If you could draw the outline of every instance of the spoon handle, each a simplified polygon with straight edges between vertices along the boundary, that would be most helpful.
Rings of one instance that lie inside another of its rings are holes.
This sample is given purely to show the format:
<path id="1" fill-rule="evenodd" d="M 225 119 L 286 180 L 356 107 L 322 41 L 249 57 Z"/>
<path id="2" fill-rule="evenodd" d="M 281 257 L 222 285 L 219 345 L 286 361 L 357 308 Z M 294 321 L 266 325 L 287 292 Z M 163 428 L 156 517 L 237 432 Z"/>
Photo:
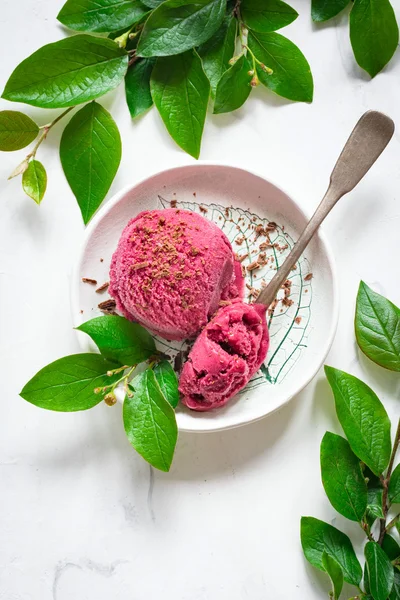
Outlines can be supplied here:
<path id="1" fill-rule="evenodd" d="M 296 243 L 282 265 L 266 288 L 262 290 L 257 299 L 257 303 L 269 306 L 275 298 L 279 290 L 318 228 L 341 197 L 353 189 L 365 175 L 386 147 L 393 135 L 395 126 L 392 120 L 388 116 L 376 111 L 368 111 L 360 118 L 341 153 L 332 172 L 328 189 L 324 197 Z"/>

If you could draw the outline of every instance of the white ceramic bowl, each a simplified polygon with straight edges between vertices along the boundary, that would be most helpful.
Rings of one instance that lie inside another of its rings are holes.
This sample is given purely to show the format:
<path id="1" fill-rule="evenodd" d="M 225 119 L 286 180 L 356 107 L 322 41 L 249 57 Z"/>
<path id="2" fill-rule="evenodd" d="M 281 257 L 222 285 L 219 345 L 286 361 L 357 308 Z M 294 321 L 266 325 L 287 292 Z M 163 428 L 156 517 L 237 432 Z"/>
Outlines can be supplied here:
<path id="1" fill-rule="evenodd" d="M 276 186 L 256 174 L 234 167 L 200 163 L 161 172 L 137 184 L 127 187 L 113 197 L 98 213 L 88 227 L 73 275 L 72 286 L 72 307 L 75 326 L 100 314 L 97 304 L 108 297 L 106 292 L 101 295 L 95 292 L 95 287 L 81 282 L 82 277 L 94 278 L 101 284 L 109 279 L 108 271 L 111 257 L 126 222 L 141 211 L 170 206 L 170 200 L 177 200 L 177 207 L 200 211 L 200 206 L 208 208 L 204 216 L 213 220 L 224 230 L 238 255 L 250 251 L 251 257 L 242 262 L 245 267 L 259 252 L 259 243 L 265 238 L 255 241 L 254 225 L 274 221 L 279 227 L 270 237 L 279 246 L 268 251 L 275 259 L 262 269 L 248 273 L 247 282 L 255 288 L 259 287 L 262 279 L 270 280 L 304 227 L 308 219 L 295 201 Z M 182 406 L 177 409 L 177 419 L 180 430 L 204 432 L 234 427 L 257 420 L 277 410 L 306 386 L 320 368 L 330 348 L 335 333 L 338 316 L 337 287 L 333 256 L 321 231 L 312 241 L 290 277 L 292 283 L 290 299 L 294 302 L 289 308 L 279 304 L 269 325 L 271 344 L 264 367 L 241 393 L 223 408 L 205 413 L 192 412 Z M 182 343 L 171 344 L 157 339 L 161 349 L 168 351 L 171 356 L 182 347 Z M 78 331 L 80 344 L 84 351 L 95 351 L 95 347 L 88 337 Z M 242 236 L 244 231 L 248 241 L 238 244 L 234 241 Z M 312 272 L 312 278 L 306 278 Z"/>

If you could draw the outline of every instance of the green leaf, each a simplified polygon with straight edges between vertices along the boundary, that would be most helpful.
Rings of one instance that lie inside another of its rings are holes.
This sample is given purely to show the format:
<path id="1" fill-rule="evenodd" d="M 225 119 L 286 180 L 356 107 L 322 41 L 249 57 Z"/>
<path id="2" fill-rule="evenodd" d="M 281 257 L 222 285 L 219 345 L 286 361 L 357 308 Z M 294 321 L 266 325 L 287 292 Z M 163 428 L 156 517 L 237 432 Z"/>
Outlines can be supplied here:
<path id="1" fill-rule="evenodd" d="M 226 0 L 198 0 L 194 3 L 189 0 L 166 0 L 153 11 L 144 26 L 137 50 L 138 55 L 144 57 L 176 55 L 184 52 L 207 41 L 217 31 L 221 24 L 225 14 Z"/>
<path id="2" fill-rule="evenodd" d="M 128 54 L 109 39 L 83 35 L 76 35 L 44 46 L 23 61 L 14 71 L 10 77 L 3 92 L 2 97 L 8 100 L 25 103 L 45 108 L 59 108 L 71 106 L 91 100 L 98 97 L 115 88 L 123 78 L 128 64 Z"/>
<path id="3" fill-rule="evenodd" d="M 66 127 L 61 138 L 60 151 L 60 156 L 65 175 L 80 207 L 84 223 L 87 224 L 105 197 L 117 172 L 121 158 L 121 139 L 117 126 L 109 113 L 99 103 L 93 102 L 84 107 L 74 115 Z"/>
<path id="4" fill-rule="evenodd" d="M 144 0 L 142 3 L 146 6 L 153 9 L 159 6 L 164 0 Z"/>
<path id="5" fill-rule="evenodd" d="M 385 534 L 382 545 L 382 548 L 387 555 L 390 561 L 392 561 L 400 557 L 400 547 L 397 541 L 389 534 Z"/>
<path id="6" fill-rule="evenodd" d="M 348 442 L 340 436 L 327 431 L 322 440 L 320 453 L 322 482 L 326 493 L 331 504 L 340 514 L 349 519 L 354 521 L 361 522 L 365 513 L 367 505 L 367 486 L 361 470 L 360 462 L 352 451 Z"/>
<path id="7" fill-rule="evenodd" d="M 388 496 L 390 503 L 400 503 L 400 464 L 398 464 L 392 473 L 389 485 Z"/>
<path id="8" fill-rule="evenodd" d="M 214 114 L 224 113 L 233 111 L 241 107 L 247 99 L 252 89 L 250 83 L 252 76 L 248 74 L 251 67 L 246 57 L 243 54 L 222 76 L 217 86 L 214 108 L 213 110 Z"/>
<path id="9" fill-rule="evenodd" d="M 393 586 L 394 574 L 393 566 L 386 554 L 376 542 L 369 541 L 365 546 L 364 551 L 368 572 L 368 577 L 370 589 L 374 600 L 387 600 Z"/>
<path id="10" fill-rule="evenodd" d="M 119 375 L 107 376 L 107 371 L 115 368 L 115 364 L 107 361 L 99 354 L 88 353 L 68 356 L 55 361 L 42 369 L 26 384 L 20 394 L 22 398 L 39 407 L 54 411 L 69 412 L 90 409 L 103 400 L 102 394 L 95 394 L 93 389 L 112 384 L 118 379 Z"/>
<path id="11" fill-rule="evenodd" d="M 350 39 L 357 63 L 373 77 L 379 73 L 391 59 L 397 47 L 399 40 L 399 32 L 394 11 L 392 6 L 389 0 L 354 0 L 354 4 L 350 14 Z"/>
<path id="12" fill-rule="evenodd" d="M 273 71 L 271 75 L 258 68 L 258 76 L 262 84 L 281 96 L 293 101 L 312 102 L 313 96 L 313 80 L 308 62 L 298 47 L 282 35 L 275 33 L 257 33 L 250 31 L 248 38 L 248 42 L 250 49 L 260 61 Z"/>
<path id="13" fill-rule="evenodd" d="M 90 320 L 77 327 L 77 329 L 89 335 L 98 347 L 101 353 L 105 358 L 116 361 L 121 365 L 133 366 L 142 362 L 157 354 L 157 352 L 153 338 L 143 327 L 136 323 L 133 323 L 122 317 L 115 315 L 105 315 Z"/>
<path id="14" fill-rule="evenodd" d="M 366 514 L 366 521 L 371 528 L 377 518 L 383 518 L 382 504 L 383 488 L 380 479 L 366 466 L 363 474 L 367 481 L 367 492 L 368 502 Z"/>
<path id="15" fill-rule="evenodd" d="M 154 368 L 154 374 L 164 396 L 174 409 L 176 407 L 179 401 L 178 379 L 174 370 L 168 361 L 165 360 L 158 363 Z"/>
<path id="16" fill-rule="evenodd" d="M 321 22 L 326 21 L 332 18 L 337 15 L 349 4 L 350 0 L 312 0 L 312 5 L 311 12 L 312 18 L 314 22 Z"/>
<path id="17" fill-rule="evenodd" d="M 132 118 L 135 118 L 140 115 L 153 105 L 150 89 L 150 78 L 155 63 L 155 59 L 143 59 L 136 62 L 129 68 L 125 77 L 125 91 L 127 104 Z"/>
<path id="18" fill-rule="evenodd" d="M 47 176 L 46 171 L 42 163 L 36 160 L 31 160 L 28 165 L 28 168 L 23 172 L 22 179 L 22 184 L 24 192 L 38 204 L 40 204 L 44 196 L 47 185 Z"/>
<path id="19" fill-rule="evenodd" d="M 202 60 L 203 67 L 211 85 L 211 93 L 214 98 L 218 83 L 224 73 L 229 67 L 229 60 L 234 56 L 237 24 L 237 21 L 231 14 L 226 16 L 222 24 L 216 33 L 206 42 L 198 48 L 198 52 Z"/>
<path id="20" fill-rule="evenodd" d="M 158 59 L 153 71 L 150 84 L 152 97 L 170 135 L 181 148 L 195 158 L 199 157 L 202 136 L 210 92 L 210 84 L 203 70 L 200 58 L 193 50 L 177 56 Z"/>
<path id="21" fill-rule="evenodd" d="M 325 366 L 326 375 L 334 394 L 337 415 L 348 440 L 353 451 L 376 475 L 381 475 L 387 466 L 389 462 L 391 452 L 390 421 L 384 407 L 374 392 L 365 383 L 353 376 L 337 369 Z"/>
<path id="22" fill-rule="evenodd" d="M 387 299 L 374 291 L 361 281 L 358 292 L 357 299 L 355 321 L 355 332 L 358 345 L 364 354 L 374 362 L 381 366 L 393 371 L 400 371 L 400 309 Z"/>
<path id="23" fill-rule="evenodd" d="M 395 569 L 394 572 L 394 576 L 393 587 L 389 597 L 389 600 L 400 600 L 400 572 Z"/>
<path id="24" fill-rule="evenodd" d="M 266 33 L 275 31 L 288 25 L 294 21 L 298 16 L 297 11 L 281 0 L 269 0 L 262 2 L 259 0 L 242 0 L 240 7 L 243 20 L 247 27 L 253 31 Z"/>
<path id="25" fill-rule="evenodd" d="M 67 0 L 57 17 L 60 22 L 71 29 L 78 31 L 101 32 L 109 32 L 131 26 L 140 20 L 149 10 L 138 0 Z"/>
<path id="26" fill-rule="evenodd" d="M 5 110 L 0 112 L 0 151 L 15 151 L 23 148 L 30 144 L 37 136 L 39 129 L 38 125 L 28 116 L 20 112 L 16 111 Z"/>
<path id="27" fill-rule="evenodd" d="M 307 560 L 314 566 L 323 571 L 326 571 L 322 561 L 324 550 L 329 556 L 333 557 L 342 569 L 345 582 L 358 586 L 362 577 L 362 571 L 361 566 L 356 556 L 350 540 L 347 536 L 337 529 L 329 524 L 312 517 L 301 517 L 301 541 L 304 554 Z"/>
<path id="28" fill-rule="evenodd" d="M 125 431 L 131 444 L 142 457 L 154 467 L 164 471 L 169 471 L 173 458 L 177 437 L 177 428 L 174 410 L 163 395 L 152 370 L 148 369 L 133 380 L 132 384 L 134 391 L 133 397 L 126 396 L 123 408 L 123 416 Z"/>
<path id="29" fill-rule="evenodd" d="M 336 560 L 324 551 L 322 557 L 322 563 L 326 572 L 329 576 L 332 584 L 332 596 L 333 600 L 338 600 L 340 596 L 343 586 L 343 572 L 340 566 Z"/>

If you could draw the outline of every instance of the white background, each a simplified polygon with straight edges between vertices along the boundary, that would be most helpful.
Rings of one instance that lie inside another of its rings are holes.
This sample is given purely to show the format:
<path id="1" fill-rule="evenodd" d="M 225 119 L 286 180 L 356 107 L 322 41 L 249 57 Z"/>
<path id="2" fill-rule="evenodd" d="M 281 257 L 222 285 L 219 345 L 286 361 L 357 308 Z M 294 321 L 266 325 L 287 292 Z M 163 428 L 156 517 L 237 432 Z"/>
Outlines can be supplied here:
<path id="1" fill-rule="evenodd" d="M 70 272 L 83 232 L 79 210 L 63 175 L 57 152 L 62 125 L 55 127 L 37 154 L 49 173 L 48 191 L 40 208 L 23 194 L 19 180 L 5 181 L 25 152 L 2 154 L 0 168 L 0 353 L 1 375 L 0 452 L 0 600 L 258 600 L 315 599 L 325 597 L 329 589 L 325 576 L 304 563 L 299 540 L 300 515 L 311 515 L 330 521 L 350 533 L 360 551 L 362 529 L 337 517 L 324 495 L 319 475 L 319 443 L 326 429 L 340 433 L 329 388 L 322 373 L 286 407 L 266 420 L 240 429 L 212 435 L 181 434 L 170 474 L 154 473 L 130 447 L 123 432 L 119 405 L 112 409 L 102 405 L 86 413 L 58 414 L 36 409 L 17 396 L 25 382 L 40 368 L 58 357 L 79 351 L 71 323 L 69 300 Z M 312 105 L 287 103 L 264 89 L 257 89 L 243 109 L 227 116 L 209 116 L 200 157 L 256 170 L 281 185 L 311 211 L 325 192 L 331 168 L 358 117 L 369 108 L 386 111 L 400 127 L 400 51 L 386 70 L 372 81 L 356 66 L 350 49 L 346 14 L 326 25 L 314 27 L 309 20 L 309 0 L 290 0 L 301 16 L 283 32 L 300 46 L 310 62 L 315 79 L 315 99 Z M 356 191 L 342 200 L 325 225 L 339 268 L 341 311 L 337 335 L 327 363 L 364 378 L 380 396 L 392 418 L 399 414 L 399 376 L 382 370 L 360 356 L 354 341 L 353 320 L 356 291 L 361 278 L 399 305 L 400 132 Z M 132 124 L 121 89 L 100 100 L 115 117 L 123 138 L 122 164 L 108 197 L 123 186 L 165 168 L 194 162 L 173 144 L 154 110 Z M 55 19 L 62 0 L 2 0 L 0 15 L 1 46 L 0 81 L 3 86 L 15 66 L 35 49 L 66 34 Z M 21 109 L 44 125 L 58 113 L 1 101 L 1 109 Z"/>

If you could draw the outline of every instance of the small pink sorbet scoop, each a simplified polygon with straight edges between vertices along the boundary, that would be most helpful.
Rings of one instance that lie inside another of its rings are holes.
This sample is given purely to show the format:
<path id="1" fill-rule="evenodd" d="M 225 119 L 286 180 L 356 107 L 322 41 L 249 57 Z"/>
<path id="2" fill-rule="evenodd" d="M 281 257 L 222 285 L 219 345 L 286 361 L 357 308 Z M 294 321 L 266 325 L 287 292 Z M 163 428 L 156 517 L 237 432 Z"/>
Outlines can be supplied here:
<path id="1" fill-rule="evenodd" d="M 265 317 L 266 307 L 260 304 L 247 304 L 237 301 L 221 309 L 198 337 L 183 368 L 180 378 L 179 389 L 182 395 L 182 402 L 191 409 L 199 411 L 207 411 L 224 405 L 233 396 L 245 386 L 249 380 L 257 371 L 265 360 L 269 345 L 269 336 Z"/>

